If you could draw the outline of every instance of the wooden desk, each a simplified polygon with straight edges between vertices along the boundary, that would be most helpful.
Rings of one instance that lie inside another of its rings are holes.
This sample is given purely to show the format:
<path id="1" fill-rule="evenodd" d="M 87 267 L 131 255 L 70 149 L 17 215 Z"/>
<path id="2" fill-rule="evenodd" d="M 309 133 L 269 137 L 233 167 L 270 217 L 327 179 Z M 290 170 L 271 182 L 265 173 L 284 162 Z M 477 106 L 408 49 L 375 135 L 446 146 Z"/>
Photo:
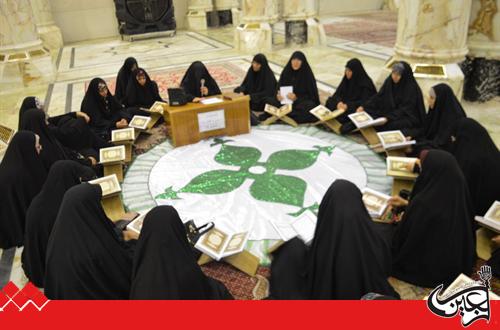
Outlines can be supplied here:
<path id="1" fill-rule="evenodd" d="M 249 96 L 244 96 L 233 100 L 224 100 L 221 103 L 206 105 L 199 103 L 189 103 L 183 106 L 172 106 L 168 105 L 165 110 L 164 117 L 173 145 L 177 147 L 196 143 L 203 139 L 215 136 L 221 136 L 225 135 L 232 136 L 249 133 L 250 131 L 250 121 Z M 225 127 L 226 128 L 200 132 L 198 120 L 198 114 L 211 112 L 224 109 Z"/>

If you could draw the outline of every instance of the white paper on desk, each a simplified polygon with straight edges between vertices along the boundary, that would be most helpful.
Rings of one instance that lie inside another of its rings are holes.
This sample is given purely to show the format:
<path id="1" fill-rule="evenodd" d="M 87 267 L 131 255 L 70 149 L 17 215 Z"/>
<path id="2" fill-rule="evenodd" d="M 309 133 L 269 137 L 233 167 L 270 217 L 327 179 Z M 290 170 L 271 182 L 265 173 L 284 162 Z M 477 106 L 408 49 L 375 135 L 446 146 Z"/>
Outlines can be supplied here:
<path id="1" fill-rule="evenodd" d="M 200 102 L 205 105 L 208 105 L 222 103 L 223 101 L 222 99 L 215 97 L 211 98 L 202 99 Z"/>
<path id="2" fill-rule="evenodd" d="M 293 93 L 293 86 L 284 86 L 280 87 L 280 95 L 281 95 L 283 99 L 282 98 L 281 104 L 285 105 L 288 104 L 293 104 L 293 101 L 288 98 L 288 94 L 291 93 Z"/>
<path id="3" fill-rule="evenodd" d="M 215 130 L 224 129 L 226 126 L 224 108 L 219 110 L 211 111 L 210 112 L 198 113 L 198 120 L 199 132 L 201 133 Z"/>

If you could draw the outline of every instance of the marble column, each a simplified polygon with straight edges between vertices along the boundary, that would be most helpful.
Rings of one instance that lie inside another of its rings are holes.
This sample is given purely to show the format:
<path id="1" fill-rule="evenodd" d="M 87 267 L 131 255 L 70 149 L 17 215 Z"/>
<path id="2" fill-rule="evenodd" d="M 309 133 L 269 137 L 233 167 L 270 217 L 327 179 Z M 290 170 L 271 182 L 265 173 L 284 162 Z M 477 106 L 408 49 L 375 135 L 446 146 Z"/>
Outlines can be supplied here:
<path id="1" fill-rule="evenodd" d="M 239 5 L 238 0 L 214 0 L 214 5 L 215 9 L 218 13 L 219 19 L 219 25 L 225 25 L 229 23 L 229 22 L 233 24 L 233 26 L 238 26 L 240 22 L 241 12 L 239 9 Z"/>
<path id="2" fill-rule="evenodd" d="M 283 9 L 282 15 L 285 22 L 286 44 L 304 44 L 313 45 L 324 44 L 326 39 L 324 29 L 317 18 L 317 0 L 288 0 L 283 4 L 282 11 Z"/>
<path id="3" fill-rule="evenodd" d="M 53 18 L 50 4 L 49 0 L 31 0 L 31 5 L 33 9 L 34 17 L 38 34 L 42 41 L 45 47 L 49 49 L 55 55 L 63 45 L 63 40 L 60 28 L 56 24 Z"/>
<path id="4" fill-rule="evenodd" d="M 252 53 L 272 51 L 273 37 L 273 25 L 279 20 L 278 7 L 278 0 L 242 0 L 242 11 L 241 24 L 235 29 L 235 45 L 240 50 Z"/>
<path id="5" fill-rule="evenodd" d="M 500 87 L 500 45 L 500 0 L 472 0 L 472 7 L 468 35 L 468 42 L 469 53 L 466 60 L 462 63 L 461 67 L 465 75 L 464 94 L 464 98 L 471 101 L 487 101 L 499 95 Z"/>
<path id="6" fill-rule="evenodd" d="M 422 89 L 424 96 L 428 96 L 428 91 L 433 85 L 443 82 L 448 83 L 460 99 L 462 95 L 464 76 L 458 64 L 463 61 L 468 52 L 467 43 L 467 30 L 470 14 L 471 0 L 436 0 L 432 1 L 424 0 L 400 0 L 399 5 L 397 36 L 394 55 L 387 63 L 377 82 L 380 86 L 389 73 L 394 62 L 402 60 L 407 61 L 412 67 L 416 78 Z"/>
<path id="7" fill-rule="evenodd" d="M 42 41 L 38 36 L 33 15 L 33 11 L 29 0 L 2 0 L 0 3 L 0 25 L 2 29 L 2 33 L 0 33 L 0 92 L 10 90 L 26 87 L 33 84 L 54 82 L 56 68 L 52 62 L 49 50 L 43 46 Z"/>
<path id="8" fill-rule="evenodd" d="M 187 26 L 188 30 L 206 30 L 208 26 L 207 21 L 207 13 L 212 12 L 214 8 L 212 0 L 189 0 L 187 18 L 186 16 Z"/>

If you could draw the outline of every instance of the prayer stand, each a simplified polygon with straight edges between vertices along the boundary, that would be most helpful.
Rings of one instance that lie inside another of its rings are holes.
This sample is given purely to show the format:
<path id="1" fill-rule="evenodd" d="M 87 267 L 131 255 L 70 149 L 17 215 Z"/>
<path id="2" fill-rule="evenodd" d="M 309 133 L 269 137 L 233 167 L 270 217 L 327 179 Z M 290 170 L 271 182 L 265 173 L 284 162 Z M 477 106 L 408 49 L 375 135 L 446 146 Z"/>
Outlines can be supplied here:
<path id="1" fill-rule="evenodd" d="M 132 161 L 132 148 L 136 138 L 136 133 L 134 128 L 124 128 L 126 129 L 112 130 L 112 138 L 111 142 L 116 146 L 124 145 L 125 149 L 125 157 L 124 162 L 127 164 Z"/>
<path id="2" fill-rule="evenodd" d="M 275 107 L 268 104 L 267 104 L 265 108 L 265 112 L 266 112 L 272 116 L 266 119 L 266 120 L 262 122 L 262 125 L 270 125 L 280 120 L 292 126 L 293 127 L 298 127 L 298 123 L 287 115 L 291 113 L 292 111 L 292 106 L 291 104 L 285 105 L 280 108 L 279 109 Z"/>
<path id="3" fill-rule="evenodd" d="M 340 130 L 342 125 L 336 118 L 346 112 L 344 111 L 346 110 L 340 109 L 335 111 L 330 116 L 322 118 L 318 118 L 321 119 L 316 124 L 320 123 L 332 130 L 335 133 L 339 135 L 341 134 Z"/>

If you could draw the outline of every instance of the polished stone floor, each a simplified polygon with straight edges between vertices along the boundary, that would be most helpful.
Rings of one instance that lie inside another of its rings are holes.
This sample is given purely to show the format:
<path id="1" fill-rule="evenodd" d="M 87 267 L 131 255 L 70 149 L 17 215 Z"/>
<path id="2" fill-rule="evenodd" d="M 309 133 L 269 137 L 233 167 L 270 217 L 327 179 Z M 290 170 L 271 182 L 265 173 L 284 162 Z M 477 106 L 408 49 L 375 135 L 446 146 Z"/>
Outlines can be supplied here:
<path id="1" fill-rule="evenodd" d="M 201 33 L 181 31 L 173 38 L 152 39 L 130 43 L 122 41 L 118 38 L 95 40 L 66 45 L 54 59 L 57 69 L 57 77 L 55 83 L 48 85 L 37 85 L 35 80 L 23 90 L 11 91 L 0 91 L 0 123 L 16 129 L 18 110 L 24 96 L 35 95 L 45 101 L 52 116 L 69 111 L 79 110 L 86 83 L 94 77 L 99 76 L 106 79 L 114 78 L 125 58 L 129 56 L 135 56 L 142 67 L 152 72 L 175 68 L 186 68 L 193 60 L 201 60 L 210 63 L 223 63 L 232 62 L 244 69 L 253 55 L 238 51 L 233 46 L 234 28 L 229 27 L 209 30 Z M 395 31 L 387 30 L 395 24 L 383 25 L 380 33 L 360 39 L 354 32 L 352 40 L 340 39 L 334 28 L 330 34 L 328 26 L 340 20 L 344 22 L 348 18 L 343 17 L 321 17 L 327 28 L 327 42 L 324 46 L 302 47 L 313 69 L 322 91 L 328 93 L 333 91 L 342 78 L 344 65 L 350 58 L 356 57 L 361 59 L 369 75 L 375 80 L 380 80 L 383 65 L 392 53 L 392 48 L 388 47 Z M 476 103 L 462 102 L 469 116 L 478 120 L 487 128 L 498 145 L 500 144 L 500 97 L 485 103 Z M 284 46 L 283 25 L 277 25 L 275 29 L 275 49 L 266 54 L 273 65 L 273 70 L 278 74 L 290 55 L 297 47 L 292 48 Z M 364 19 L 372 19 L 380 14 L 375 14 L 362 17 L 353 17 L 349 20 L 357 24 Z M 395 19 L 388 16 L 386 20 Z"/>

